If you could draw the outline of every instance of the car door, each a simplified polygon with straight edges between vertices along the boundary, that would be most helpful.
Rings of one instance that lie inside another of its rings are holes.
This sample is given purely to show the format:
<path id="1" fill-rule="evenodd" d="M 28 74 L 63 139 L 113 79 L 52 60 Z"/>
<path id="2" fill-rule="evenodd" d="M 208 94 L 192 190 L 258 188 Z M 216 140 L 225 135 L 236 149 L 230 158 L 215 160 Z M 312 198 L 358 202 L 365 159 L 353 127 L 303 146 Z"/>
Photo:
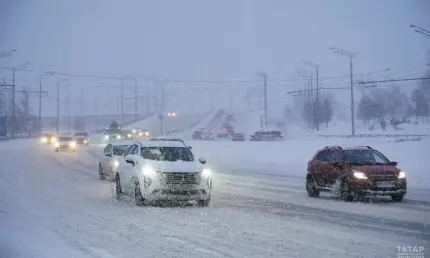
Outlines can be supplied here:
<path id="1" fill-rule="evenodd" d="M 131 168 L 130 164 L 126 162 L 127 157 L 130 155 L 136 146 L 137 145 L 130 145 L 124 153 L 124 154 L 120 159 L 120 164 L 117 170 L 120 176 L 120 181 L 123 192 L 128 193 L 129 189 L 128 184 L 127 177 Z"/>
<path id="2" fill-rule="evenodd" d="M 113 146 L 110 144 L 108 144 L 104 150 L 103 155 L 103 157 L 101 159 L 101 164 L 103 168 L 103 169 L 107 169 L 112 156 L 112 152 Z"/>
<path id="3" fill-rule="evenodd" d="M 135 144 L 134 144 L 125 157 L 125 163 L 126 168 L 124 172 L 125 174 L 125 178 L 126 188 L 130 190 L 132 189 L 133 184 L 133 180 L 132 180 L 136 172 L 136 168 L 139 162 L 138 153 L 139 155 L 139 146 Z"/>
<path id="4" fill-rule="evenodd" d="M 317 159 L 314 174 L 314 178 L 316 181 L 318 186 L 320 187 L 324 187 L 326 186 L 325 181 L 326 183 L 327 172 L 329 168 L 329 159 L 331 155 L 331 151 L 329 150 L 323 150 L 317 155 Z"/>
<path id="5" fill-rule="evenodd" d="M 330 186 L 334 186 L 336 183 L 340 178 L 342 173 L 342 169 L 340 166 L 342 163 L 343 165 L 341 153 L 338 149 L 332 152 L 332 153 L 329 160 L 329 167 L 327 171 L 327 175 L 325 185 Z"/>

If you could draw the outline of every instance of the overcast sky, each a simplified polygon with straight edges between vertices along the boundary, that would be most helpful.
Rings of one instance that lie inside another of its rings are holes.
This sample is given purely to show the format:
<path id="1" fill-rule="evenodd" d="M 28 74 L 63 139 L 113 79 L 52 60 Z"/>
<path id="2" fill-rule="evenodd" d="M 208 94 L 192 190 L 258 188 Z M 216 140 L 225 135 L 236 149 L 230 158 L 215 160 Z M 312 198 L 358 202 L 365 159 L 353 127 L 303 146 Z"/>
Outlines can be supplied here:
<path id="1" fill-rule="evenodd" d="M 265 71 L 272 80 L 295 78 L 301 60 L 313 61 L 321 66 L 320 77 L 347 75 L 349 71 L 348 58 L 333 53 L 327 48 L 334 46 L 357 53 L 357 57 L 354 61 L 355 74 L 362 74 L 391 68 L 389 73 L 374 76 L 421 76 L 425 69 L 426 53 L 430 47 L 430 39 L 413 31 L 408 24 L 415 24 L 430 30 L 430 1 L 365 0 L 355 1 L 335 0 L 331 1 L 247 0 L 169 0 L 125 0 L 121 1 L 107 0 L 1 0 L 0 5 L 0 52 L 17 49 L 15 55 L 0 59 L 0 66 L 14 66 L 27 62 L 32 63 L 27 69 L 119 77 L 136 73 L 168 79 L 199 80 L 258 80 L 258 71 Z M 70 86 L 73 96 L 79 96 L 81 87 L 85 87 L 86 112 L 91 112 L 95 85 L 118 85 L 117 81 L 88 80 L 70 78 Z M 216 90 L 199 92 L 197 88 L 228 89 L 224 84 L 193 84 L 195 90 L 191 92 L 184 84 L 168 84 L 169 91 L 183 89 L 187 95 L 199 94 L 199 99 L 217 95 Z M 53 85 L 60 77 L 45 78 L 44 88 L 50 91 L 50 96 L 46 98 L 45 114 L 55 115 L 55 93 Z M 181 95 L 167 102 L 171 109 L 191 109 L 189 96 Z M 35 89 L 37 84 L 24 81 L 39 80 L 36 74 L 19 72 L 16 80 Z M 272 83 L 274 88 L 288 84 L 288 89 L 293 90 L 302 86 L 302 82 Z M 110 89 L 105 105 L 115 102 L 108 110 L 116 110 L 116 99 Z M 348 80 L 322 80 L 323 85 L 344 85 Z M 236 102 L 242 102 L 243 90 L 234 96 Z M 0 77 L 11 78 L 10 72 L 1 70 Z M 282 92 L 278 90 L 271 97 L 275 100 Z M 279 106 L 289 99 L 282 95 Z M 216 105 L 227 105 L 216 97 Z M 127 97 L 133 93 L 127 85 Z M 245 85 L 233 86 L 245 90 Z M 127 111 L 132 111 L 132 105 L 127 105 Z M 339 94 L 340 100 L 348 94 Z M 207 105 L 207 101 L 197 105 Z"/>

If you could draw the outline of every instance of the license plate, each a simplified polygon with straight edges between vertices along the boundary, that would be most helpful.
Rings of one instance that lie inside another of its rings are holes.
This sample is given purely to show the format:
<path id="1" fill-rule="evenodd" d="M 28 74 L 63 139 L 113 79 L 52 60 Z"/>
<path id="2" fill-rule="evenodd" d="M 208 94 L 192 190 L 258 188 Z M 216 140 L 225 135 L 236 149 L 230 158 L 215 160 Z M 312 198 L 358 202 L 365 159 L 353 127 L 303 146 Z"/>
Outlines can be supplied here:
<path id="1" fill-rule="evenodd" d="M 395 186 L 395 182 L 393 181 L 379 181 L 381 182 L 376 182 L 377 187 L 382 188 L 396 187 Z"/>

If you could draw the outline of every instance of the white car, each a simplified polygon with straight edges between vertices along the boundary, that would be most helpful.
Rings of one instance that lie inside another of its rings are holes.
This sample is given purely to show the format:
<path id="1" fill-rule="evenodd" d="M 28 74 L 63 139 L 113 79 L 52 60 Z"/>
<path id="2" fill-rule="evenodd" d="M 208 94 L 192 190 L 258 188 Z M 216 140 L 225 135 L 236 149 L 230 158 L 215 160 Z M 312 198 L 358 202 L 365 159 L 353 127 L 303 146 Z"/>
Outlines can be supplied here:
<path id="1" fill-rule="evenodd" d="M 60 136 L 56 142 L 54 143 L 55 147 L 55 152 L 64 151 L 70 151 L 75 152 L 76 150 L 76 142 L 72 136 Z"/>
<path id="2" fill-rule="evenodd" d="M 121 140 L 122 136 L 122 132 L 121 129 L 112 128 L 114 129 L 108 128 L 110 129 L 107 129 L 103 137 L 103 140 L 106 142 L 112 142 L 116 141 Z"/>
<path id="3" fill-rule="evenodd" d="M 181 142 L 175 141 L 146 141 L 144 142 L 136 142 L 128 147 L 126 152 L 120 161 L 115 179 L 116 187 L 116 194 L 119 199 L 121 194 L 128 194 L 132 195 L 136 205 L 146 205 L 155 201 L 197 201 L 198 206 L 208 206 L 211 200 L 212 184 L 212 179 L 211 170 L 204 166 L 207 162 L 202 158 L 197 159 L 189 148 Z"/>
<path id="4" fill-rule="evenodd" d="M 120 159 L 123 156 L 129 145 L 135 142 L 133 141 L 118 141 L 120 142 L 111 143 L 107 144 L 103 151 L 103 155 L 100 157 L 98 166 L 99 168 L 99 176 L 100 180 L 104 180 L 106 177 L 113 181 L 114 180 L 117 169 L 119 165 Z"/>

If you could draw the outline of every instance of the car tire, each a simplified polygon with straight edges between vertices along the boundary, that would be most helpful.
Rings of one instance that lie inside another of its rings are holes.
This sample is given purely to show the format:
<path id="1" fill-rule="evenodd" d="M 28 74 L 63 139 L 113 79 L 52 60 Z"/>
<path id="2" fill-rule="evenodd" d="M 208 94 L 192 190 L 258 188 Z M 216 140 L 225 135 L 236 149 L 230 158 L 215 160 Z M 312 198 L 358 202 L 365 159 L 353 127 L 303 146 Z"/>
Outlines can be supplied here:
<path id="1" fill-rule="evenodd" d="M 104 180 L 105 178 L 105 177 L 103 173 L 103 168 L 101 164 L 99 162 L 99 178 L 100 180 Z"/>
<path id="2" fill-rule="evenodd" d="M 55 152 L 59 152 L 59 148 L 58 150 L 56 147 Z"/>
<path id="3" fill-rule="evenodd" d="M 391 196 L 393 202 L 399 202 L 403 201 L 405 195 L 403 194 L 396 194 Z"/>
<path id="4" fill-rule="evenodd" d="M 115 188 L 116 198 L 119 199 L 121 198 L 122 190 L 120 182 L 120 178 L 118 174 L 117 174 L 115 178 Z"/>
<path id="5" fill-rule="evenodd" d="M 308 193 L 309 197 L 319 197 L 320 192 L 316 186 L 314 179 L 311 177 L 310 177 L 306 179 L 306 189 Z"/>
<path id="6" fill-rule="evenodd" d="M 197 205 L 200 207 L 208 207 L 210 203 L 211 199 L 212 198 L 208 198 L 208 199 L 199 200 L 197 201 Z"/>
<path id="7" fill-rule="evenodd" d="M 341 187 L 340 194 L 341 192 L 341 198 L 343 201 L 350 202 L 354 200 L 354 196 L 347 180 L 343 180 Z"/>
<path id="8" fill-rule="evenodd" d="M 146 204 L 146 200 L 144 199 L 140 190 L 140 186 L 139 182 L 136 182 L 135 185 L 134 189 L 133 198 L 135 205 L 140 206 L 144 206 Z"/>

